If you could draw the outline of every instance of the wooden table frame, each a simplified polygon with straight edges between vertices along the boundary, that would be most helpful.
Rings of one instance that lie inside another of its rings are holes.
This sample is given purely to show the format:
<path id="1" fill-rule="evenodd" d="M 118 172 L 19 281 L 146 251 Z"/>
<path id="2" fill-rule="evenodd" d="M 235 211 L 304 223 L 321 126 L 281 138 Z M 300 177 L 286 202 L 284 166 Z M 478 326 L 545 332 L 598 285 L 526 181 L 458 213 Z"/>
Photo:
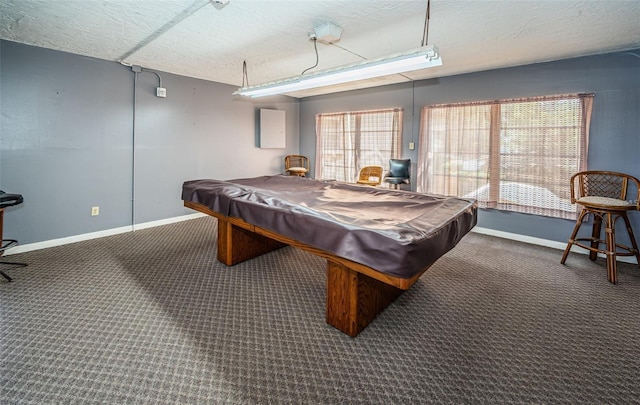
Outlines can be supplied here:
<path id="1" fill-rule="evenodd" d="M 400 278 L 380 272 L 370 267 L 354 262 L 271 231 L 248 223 L 239 218 L 229 217 L 213 211 L 204 205 L 184 200 L 184 206 L 212 216 L 218 219 L 218 246 L 217 259 L 228 267 L 283 247 L 289 245 L 327 259 L 327 281 L 326 322 L 350 336 L 355 337 L 404 291 L 409 289 L 428 268 L 428 267 L 409 279 Z"/>

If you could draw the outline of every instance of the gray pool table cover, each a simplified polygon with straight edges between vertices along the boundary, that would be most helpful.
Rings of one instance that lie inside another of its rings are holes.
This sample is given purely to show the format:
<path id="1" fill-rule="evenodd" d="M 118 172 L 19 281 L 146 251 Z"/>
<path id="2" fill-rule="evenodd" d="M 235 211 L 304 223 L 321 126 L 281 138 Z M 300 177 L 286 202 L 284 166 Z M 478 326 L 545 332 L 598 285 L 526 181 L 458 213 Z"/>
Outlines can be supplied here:
<path id="1" fill-rule="evenodd" d="M 235 217 L 255 225 L 396 277 L 410 278 L 421 272 L 454 247 L 477 224 L 477 204 L 474 200 L 371 187 L 333 181 L 322 181 L 294 176 L 275 175 L 224 181 L 211 179 L 191 180 L 183 183 L 182 199 L 204 205 L 213 211 L 229 217 Z"/>

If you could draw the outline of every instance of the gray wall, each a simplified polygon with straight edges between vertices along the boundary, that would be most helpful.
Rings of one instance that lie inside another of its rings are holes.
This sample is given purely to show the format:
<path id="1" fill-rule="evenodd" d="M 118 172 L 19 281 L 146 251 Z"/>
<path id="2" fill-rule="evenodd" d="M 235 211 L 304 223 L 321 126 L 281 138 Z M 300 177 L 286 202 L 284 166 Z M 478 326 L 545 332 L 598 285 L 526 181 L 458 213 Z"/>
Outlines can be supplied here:
<path id="1" fill-rule="evenodd" d="M 299 101 L 288 97 L 274 97 L 262 102 L 254 102 L 231 95 L 236 87 L 159 72 L 167 92 L 166 100 L 155 96 L 158 78 L 151 72 L 139 73 L 136 85 L 131 69 L 116 63 L 27 46 L 0 40 L 0 190 L 23 194 L 25 203 L 5 210 L 4 236 L 18 239 L 22 244 L 44 241 L 175 217 L 195 212 L 183 207 L 180 197 L 182 181 L 199 178 L 228 179 L 282 173 L 284 156 L 299 152 Z M 259 149 L 256 127 L 259 107 L 286 110 L 286 149 Z M 100 206 L 100 216 L 90 217 L 90 206 Z"/>
<path id="2" fill-rule="evenodd" d="M 284 155 L 301 152 L 315 161 L 315 114 L 320 113 L 390 107 L 404 107 L 403 155 L 417 161 L 417 153 L 408 149 L 409 141 L 417 142 L 419 131 L 419 108 L 424 104 L 577 92 L 595 92 L 595 98 L 589 156 L 589 168 L 621 171 L 640 176 L 640 50 L 461 75 L 296 100 L 286 97 L 274 97 L 264 101 L 254 102 L 232 96 L 235 87 L 160 72 L 168 95 L 165 100 L 154 96 L 159 81 L 153 73 L 139 73 L 134 97 L 134 75 L 129 68 L 116 63 L 0 41 L 0 189 L 25 195 L 25 203 L 5 211 L 5 236 L 31 243 L 175 217 L 193 212 L 182 207 L 180 188 L 184 180 L 199 178 L 227 179 L 281 173 Z M 523 235 L 564 242 L 573 225 L 571 221 L 483 209 L 479 216 L 479 226 Z M 259 107 L 286 110 L 287 149 L 259 149 L 256 128 Z M 634 229 L 640 230 L 640 214 L 631 213 Z M 100 216 L 90 217 L 90 206 L 100 205 Z"/>
<path id="3" fill-rule="evenodd" d="M 640 178 L 640 49 L 632 52 L 624 52 L 509 68 L 388 86 L 303 99 L 300 104 L 300 152 L 311 157 L 315 157 L 315 114 L 321 113 L 391 107 L 402 107 L 404 111 L 403 151 L 402 156 L 411 158 L 414 163 L 414 179 L 417 150 L 412 151 L 408 149 L 409 142 L 418 140 L 420 107 L 429 104 L 582 92 L 594 92 L 595 96 L 588 160 L 588 169 L 622 171 Z M 574 225 L 573 221 L 493 210 L 482 210 L 479 214 L 479 226 L 501 231 L 561 242 L 566 241 Z M 636 233 L 640 232 L 640 213 L 631 213 L 630 217 Z M 621 228 L 618 234 L 626 233 Z"/>

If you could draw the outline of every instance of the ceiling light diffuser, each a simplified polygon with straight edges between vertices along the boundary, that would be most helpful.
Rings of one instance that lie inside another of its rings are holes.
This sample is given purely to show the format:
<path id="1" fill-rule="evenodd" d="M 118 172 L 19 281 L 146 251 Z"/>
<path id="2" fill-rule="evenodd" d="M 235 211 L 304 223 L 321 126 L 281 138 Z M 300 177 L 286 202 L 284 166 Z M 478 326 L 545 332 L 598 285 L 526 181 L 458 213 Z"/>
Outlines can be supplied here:
<path id="1" fill-rule="evenodd" d="M 375 60 L 366 61 L 327 70 L 289 78 L 258 85 L 241 87 L 233 95 L 249 96 L 253 98 L 286 93 L 339 84 L 378 77 L 433 67 L 443 65 L 436 46 L 430 45 Z"/>

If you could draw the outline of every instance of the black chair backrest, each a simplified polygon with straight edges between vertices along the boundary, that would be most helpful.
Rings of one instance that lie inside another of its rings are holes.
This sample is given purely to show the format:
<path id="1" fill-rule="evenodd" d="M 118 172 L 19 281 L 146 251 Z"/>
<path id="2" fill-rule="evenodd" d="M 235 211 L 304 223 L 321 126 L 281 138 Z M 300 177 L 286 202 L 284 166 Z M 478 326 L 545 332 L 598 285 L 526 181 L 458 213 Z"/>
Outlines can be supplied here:
<path id="1" fill-rule="evenodd" d="M 390 159 L 389 163 L 390 167 L 388 177 L 403 177 L 407 178 L 410 177 L 410 166 L 411 162 L 410 159 Z"/>
<path id="2" fill-rule="evenodd" d="M 23 202 L 23 196 L 19 194 L 15 194 L 5 193 L 4 191 L 0 190 L 0 208 L 4 208 L 20 204 Z"/>

